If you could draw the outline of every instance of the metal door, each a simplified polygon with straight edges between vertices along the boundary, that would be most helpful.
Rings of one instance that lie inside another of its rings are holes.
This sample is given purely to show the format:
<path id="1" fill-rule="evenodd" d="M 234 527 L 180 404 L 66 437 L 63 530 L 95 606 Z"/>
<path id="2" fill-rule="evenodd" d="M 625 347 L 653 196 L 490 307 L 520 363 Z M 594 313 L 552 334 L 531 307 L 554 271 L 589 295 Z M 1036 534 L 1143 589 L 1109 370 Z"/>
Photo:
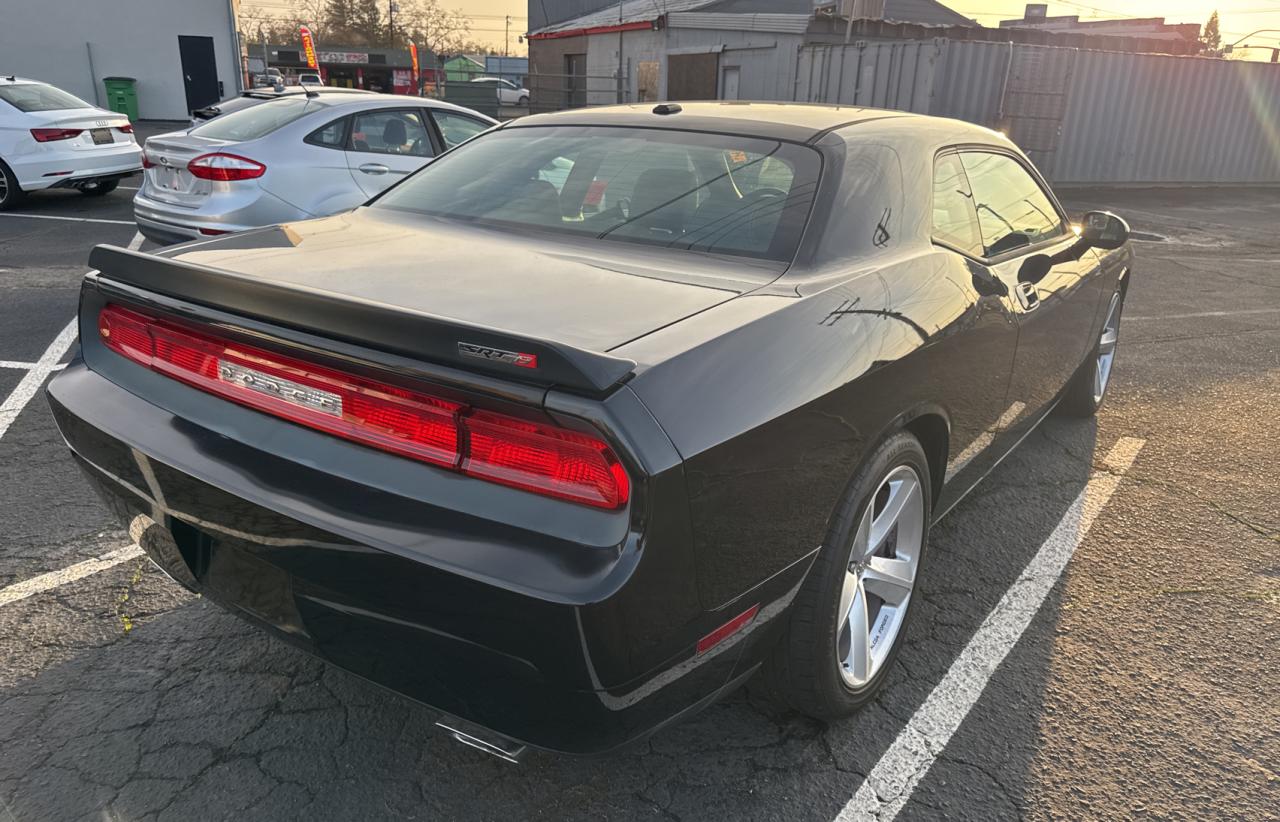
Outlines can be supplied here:
<path id="1" fill-rule="evenodd" d="M 721 99 L 728 100 L 739 100 L 739 90 L 740 68 L 736 66 L 726 67 L 722 70 Z"/>
<path id="2" fill-rule="evenodd" d="M 587 103 L 586 54 L 566 54 L 564 58 L 565 62 L 565 93 L 566 107 L 571 108 L 584 107 Z"/>
<path id="3" fill-rule="evenodd" d="M 1047 176 L 1053 179 L 1053 162 L 1057 150 L 1067 103 L 1068 90 L 1078 53 L 1076 49 L 1010 45 L 1009 58 L 999 106 L 998 124 Z"/>
<path id="4" fill-rule="evenodd" d="M 218 102 L 220 98 L 213 38 L 206 36 L 195 36 L 179 35 L 178 39 L 188 113 L 194 110 Z"/>

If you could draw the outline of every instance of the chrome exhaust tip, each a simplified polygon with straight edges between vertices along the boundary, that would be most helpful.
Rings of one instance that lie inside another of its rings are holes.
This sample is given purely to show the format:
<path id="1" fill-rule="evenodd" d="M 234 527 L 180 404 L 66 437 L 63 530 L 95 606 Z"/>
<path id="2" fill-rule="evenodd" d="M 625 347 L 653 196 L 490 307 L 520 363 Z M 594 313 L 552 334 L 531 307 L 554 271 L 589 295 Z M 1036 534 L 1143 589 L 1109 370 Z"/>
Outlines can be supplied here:
<path id="1" fill-rule="evenodd" d="M 528 750 L 525 745 L 452 716 L 445 716 L 434 724 L 447 731 L 456 741 L 508 762 L 519 763 Z"/>

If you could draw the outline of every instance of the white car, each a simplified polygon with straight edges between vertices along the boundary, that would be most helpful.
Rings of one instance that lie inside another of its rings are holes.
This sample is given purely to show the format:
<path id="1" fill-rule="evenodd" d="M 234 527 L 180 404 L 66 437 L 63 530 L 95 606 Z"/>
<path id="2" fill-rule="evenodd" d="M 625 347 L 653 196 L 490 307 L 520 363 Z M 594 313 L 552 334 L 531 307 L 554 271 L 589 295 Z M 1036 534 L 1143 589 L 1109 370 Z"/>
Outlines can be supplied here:
<path id="1" fill-rule="evenodd" d="M 496 90 L 499 104 L 507 106 L 526 106 L 529 102 L 529 90 L 504 79 L 487 76 L 480 76 L 473 79 L 469 82 L 493 86 Z"/>
<path id="2" fill-rule="evenodd" d="M 101 109 L 51 85 L 10 75 L 0 77 L 0 211 L 13 207 L 29 192 L 53 188 L 75 188 L 88 195 L 101 195 L 114 191 L 120 179 L 142 170 L 142 152 L 134 137 L 132 126 L 125 115 Z"/>

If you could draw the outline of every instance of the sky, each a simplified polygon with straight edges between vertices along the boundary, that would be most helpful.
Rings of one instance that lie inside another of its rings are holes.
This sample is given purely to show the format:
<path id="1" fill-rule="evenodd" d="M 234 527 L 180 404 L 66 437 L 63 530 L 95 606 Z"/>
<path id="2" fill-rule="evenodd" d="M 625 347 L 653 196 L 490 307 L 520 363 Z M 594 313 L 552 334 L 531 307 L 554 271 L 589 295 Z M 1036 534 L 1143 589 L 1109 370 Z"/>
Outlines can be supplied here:
<path id="1" fill-rule="evenodd" d="M 1224 44 L 1230 43 L 1257 29 L 1280 29 L 1280 0 L 1225 0 L 1218 6 L 1211 0 L 1085 0 L 1069 3 L 1049 1 L 1049 15 L 1079 14 L 1082 20 L 1130 17 L 1164 17 L 1168 23 L 1204 23 L 1215 8 L 1219 11 Z M 502 49 L 504 16 L 511 15 L 511 50 L 513 54 L 525 54 L 525 47 L 516 41 L 516 36 L 527 29 L 527 0 L 446 0 L 440 5 L 457 9 L 469 16 L 474 39 Z M 945 4 L 985 25 L 996 26 L 1000 20 L 1022 17 L 1024 0 L 942 0 Z M 1248 43 L 1280 45 L 1280 31 L 1250 37 Z M 278 8 L 289 0 L 263 0 L 263 4 Z M 254 0 L 241 0 L 242 5 L 258 5 Z"/>

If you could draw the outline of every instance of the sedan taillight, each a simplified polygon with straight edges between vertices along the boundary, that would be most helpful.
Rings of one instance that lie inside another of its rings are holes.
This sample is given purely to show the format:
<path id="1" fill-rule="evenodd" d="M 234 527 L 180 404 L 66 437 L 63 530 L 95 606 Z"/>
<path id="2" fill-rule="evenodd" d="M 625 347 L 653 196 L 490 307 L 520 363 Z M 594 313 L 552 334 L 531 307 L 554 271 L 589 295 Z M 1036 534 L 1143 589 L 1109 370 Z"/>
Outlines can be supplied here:
<path id="1" fill-rule="evenodd" d="M 42 143 L 69 139 L 75 138 L 82 133 L 83 129 L 49 128 L 35 128 L 30 130 L 30 132 L 35 140 Z"/>
<path id="2" fill-rule="evenodd" d="M 253 160 L 232 154 L 222 153 L 212 153 L 199 156 L 190 161 L 187 167 L 189 172 L 198 178 L 216 181 L 232 181 L 252 179 L 262 177 L 266 170 L 266 166 Z"/>
<path id="3" fill-rule="evenodd" d="M 629 478 L 607 442 L 579 431 L 491 412 L 210 335 L 206 332 L 110 304 L 100 311 L 97 328 L 106 347 L 141 365 L 199 389 L 274 416 L 354 442 L 530 492 L 600 508 L 615 509 L 625 505 L 629 497 Z"/>
<path id="4" fill-rule="evenodd" d="M 118 130 L 124 133 L 131 134 L 135 132 L 131 123 L 126 123 L 121 125 L 116 126 L 117 130 Z"/>

